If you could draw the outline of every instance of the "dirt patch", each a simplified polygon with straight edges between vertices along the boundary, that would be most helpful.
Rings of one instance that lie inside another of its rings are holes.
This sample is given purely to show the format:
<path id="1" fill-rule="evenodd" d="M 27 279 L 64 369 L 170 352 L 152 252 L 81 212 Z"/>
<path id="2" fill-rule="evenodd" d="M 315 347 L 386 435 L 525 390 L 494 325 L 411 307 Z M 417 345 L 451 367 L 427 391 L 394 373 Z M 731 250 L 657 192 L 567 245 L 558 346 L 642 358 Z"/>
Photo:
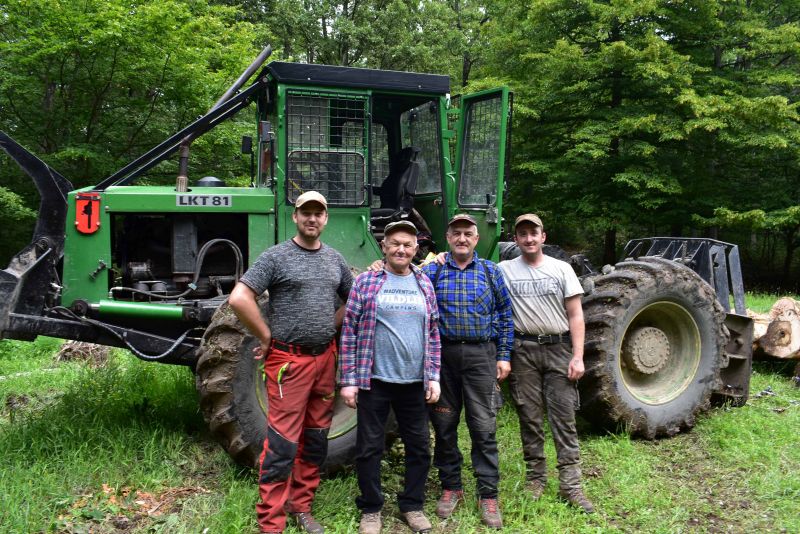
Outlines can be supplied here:
<path id="1" fill-rule="evenodd" d="M 110 351 L 110 347 L 79 341 L 69 341 L 62 344 L 55 358 L 56 362 L 78 361 L 85 362 L 92 367 L 96 368 L 101 367 L 108 361 Z"/>
<path id="2" fill-rule="evenodd" d="M 126 486 L 118 489 L 103 483 L 100 492 L 80 494 L 72 503 L 69 508 L 59 515 L 56 525 L 59 533 L 85 532 L 87 522 L 91 525 L 102 525 L 107 528 L 100 529 L 89 526 L 88 532 L 123 532 L 132 530 L 142 523 L 149 520 L 157 520 L 162 516 L 180 511 L 184 500 L 199 494 L 207 494 L 211 492 L 200 486 L 187 486 L 168 488 L 159 493 L 152 493 L 134 489 Z"/>

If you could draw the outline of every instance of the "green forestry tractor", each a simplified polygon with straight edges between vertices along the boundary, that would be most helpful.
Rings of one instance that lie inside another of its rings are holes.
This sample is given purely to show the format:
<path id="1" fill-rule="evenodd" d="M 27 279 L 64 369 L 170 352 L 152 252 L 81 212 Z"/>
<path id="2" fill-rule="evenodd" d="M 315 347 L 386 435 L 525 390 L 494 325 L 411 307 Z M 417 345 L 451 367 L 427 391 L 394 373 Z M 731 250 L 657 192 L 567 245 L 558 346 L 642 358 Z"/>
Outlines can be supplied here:
<path id="1" fill-rule="evenodd" d="M 514 246 L 501 241 L 512 97 L 507 87 L 451 98 L 448 76 L 281 62 L 266 62 L 268 46 L 208 113 L 123 168 L 91 187 L 75 190 L 69 181 L 1 131 L 0 146 L 34 181 L 42 197 L 33 240 L 0 273 L 0 337 L 27 340 L 43 335 L 126 348 L 142 360 L 188 366 L 194 371 L 201 410 L 214 436 L 239 464 L 255 466 L 265 436 L 267 405 L 261 365 L 250 354 L 256 343 L 231 312 L 225 300 L 242 273 L 264 249 L 293 236 L 293 201 L 306 190 L 316 190 L 328 197 L 330 218 L 323 239 L 342 253 L 355 270 L 362 270 L 381 255 L 379 244 L 386 223 L 407 218 L 443 245 L 447 220 L 457 212 L 468 212 L 477 220 L 481 237 L 477 253 L 494 261 L 514 255 Z M 692 428 L 697 414 L 708 407 L 713 397 L 739 405 L 747 400 L 751 362 L 751 324 L 746 316 L 737 246 L 707 239 L 651 238 L 629 242 L 622 262 L 596 273 L 580 255 L 571 259 L 585 287 L 586 377 L 580 381 L 583 415 L 590 421 L 652 438 Z M 255 105 L 254 135 L 243 138 L 242 151 L 253 159 L 250 187 L 230 187 L 218 178 L 189 179 L 188 166 L 191 142 L 251 104 Z M 328 467 L 346 464 L 354 453 L 356 413 L 337 401 L 329 442 Z M 137 185 L 137 180 L 171 156 L 178 155 L 178 171 L 174 186 Z M 242 89 L 256 71 L 255 82 Z"/>

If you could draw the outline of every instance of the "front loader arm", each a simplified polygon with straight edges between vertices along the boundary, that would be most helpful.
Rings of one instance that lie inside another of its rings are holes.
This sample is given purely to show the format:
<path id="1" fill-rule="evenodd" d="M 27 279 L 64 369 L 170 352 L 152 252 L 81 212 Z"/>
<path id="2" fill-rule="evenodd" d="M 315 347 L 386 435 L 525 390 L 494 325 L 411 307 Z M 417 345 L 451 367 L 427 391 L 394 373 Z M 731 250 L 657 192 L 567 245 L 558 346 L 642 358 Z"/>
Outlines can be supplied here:
<path id="1" fill-rule="evenodd" d="M 58 288 L 54 286 L 58 281 L 56 268 L 63 254 L 66 215 L 67 211 L 67 195 L 73 185 L 60 174 L 23 147 L 4 132 L 0 130 L 0 146 L 34 182 L 40 194 L 40 203 L 37 222 L 31 243 L 13 257 L 7 268 L 0 271 L 0 338 L 5 337 L 11 312 L 32 315 L 42 315 L 48 296 L 57 295 Z"/>

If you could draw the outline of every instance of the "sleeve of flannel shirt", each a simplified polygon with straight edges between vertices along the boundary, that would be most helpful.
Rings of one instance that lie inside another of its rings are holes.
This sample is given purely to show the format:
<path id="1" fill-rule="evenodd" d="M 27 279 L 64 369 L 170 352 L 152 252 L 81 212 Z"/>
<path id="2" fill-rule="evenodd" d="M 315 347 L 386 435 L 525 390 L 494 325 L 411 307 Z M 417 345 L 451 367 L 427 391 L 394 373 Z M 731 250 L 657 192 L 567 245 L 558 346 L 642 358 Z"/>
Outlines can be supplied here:
<path id="1" fill-rule="evenodd" d="M 357 360 L 358 332 L 362 309 L 362 295 L 361 290 L 364 278 L 360 275 L 352 285 L 347 301 L 343 320 L 340 346 L 339 373 L 339 386 L 358 386 L 356 364 Z"/>
<path id="2" fill-rule="evenodd" d="M 492 264 L 492 269 L 491 273 L 494 279 L 495 301 L 494 319 L 497 336 L 497 360 L 510 361 L 510 352 L 513 345 L 513 316 L 510 295 L 501 270 L 494 264 Z"/>
<path id="3" fill-rule="evenodd" d="M 440 381 L 441 358 L 441 343 L 438 323 L 439 317 L 438 307 L 435 292 L 431 283 L 426 277 L 428 292 L 428 308 L 430 312 L 429 331 L 430 349 L 431 373 L 429 379 L 438 382 Z"/>

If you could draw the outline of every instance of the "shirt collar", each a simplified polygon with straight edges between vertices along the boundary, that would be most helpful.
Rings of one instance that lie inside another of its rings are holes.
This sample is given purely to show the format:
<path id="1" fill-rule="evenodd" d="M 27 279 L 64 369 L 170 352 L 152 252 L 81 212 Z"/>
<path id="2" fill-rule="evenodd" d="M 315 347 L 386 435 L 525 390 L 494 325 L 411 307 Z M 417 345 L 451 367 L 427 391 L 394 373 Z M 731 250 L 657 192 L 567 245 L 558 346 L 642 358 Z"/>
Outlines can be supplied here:
<path id="1" fill-rule="evenodd" d="M 451 252 L 447 252 L 446 258 L 446 262 L 452 267 L 456 269 L 460 269 L 454 260 Z M 470 268 L 477 263 L 478 259 L 477 251 L 473 251 L 473 256 L 471 261 L 464 269 Z"/>

